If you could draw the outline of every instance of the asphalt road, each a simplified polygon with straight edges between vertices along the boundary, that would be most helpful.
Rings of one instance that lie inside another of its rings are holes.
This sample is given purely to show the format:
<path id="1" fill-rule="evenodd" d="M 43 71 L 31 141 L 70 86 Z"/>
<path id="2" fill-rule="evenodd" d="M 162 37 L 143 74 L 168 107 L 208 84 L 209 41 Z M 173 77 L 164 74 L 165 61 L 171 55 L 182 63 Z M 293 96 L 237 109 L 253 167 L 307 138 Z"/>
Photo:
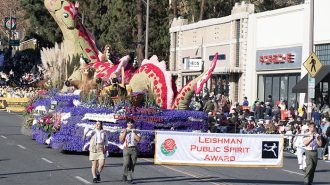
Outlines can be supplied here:
<path id="1" fill-rule="evenodd" d="M 38 144 L 29 137 L 21 133 L 21 127 L 23 120 L 21 116 L 4 112 L 0 112 L 0 185 L 69 185 L 92 184 L 92 177 L 90 169 L 91 164 L 88 160 L 88 154 L 74 153 L 69 153 L 48 148 L 47 145 L 42 145 Z M 135 174 L 135 180 L 136 184 L 153 185 L 225 185 L 258 185 L 269 184 L 273 185 L 296 184 L 303 184 L 303 172 L 298 170 L 297 161 L 295 156 L 291 154 L 285 154 L 284 164 L 284 168 L 235 168 L 213 167 L 179 166 L 157 165 L 153 165 L 153 158 L 139 158 Z M 114 185 L 127 184 L 121 182 L 122 172 L 122 156 L 112 156 L 106 159 L 106 166 L 101 176 L 102 180 L 100 184 L 109 184 Z M 326 185 L 330 185 L 330 162 L 323 161 L 319 161 L 316 174 L 314 184 Z"/>

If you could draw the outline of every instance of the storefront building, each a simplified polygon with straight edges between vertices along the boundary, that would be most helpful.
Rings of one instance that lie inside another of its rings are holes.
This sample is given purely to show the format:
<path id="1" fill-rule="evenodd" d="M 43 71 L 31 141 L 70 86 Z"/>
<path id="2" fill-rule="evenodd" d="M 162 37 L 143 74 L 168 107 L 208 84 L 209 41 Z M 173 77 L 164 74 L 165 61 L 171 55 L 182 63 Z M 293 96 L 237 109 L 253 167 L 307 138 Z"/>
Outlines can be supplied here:
<path id="1" fill-rule="evenodd" d="M 296 101 L 301 105 L 307 103 L 307 72 L 303 65 L 309 55 L 309 25 L 310 5 L 308 0 L 304 4 L 250 15 L 248 25 L 249 23 L 248 37 L 246 75 L 246 86 L 249 86 L 244 93 L 248 97 L 253 100 L 259 99 L 261 101 L 265 101 L 269 95 L 272 95 L 274 103 L 283 100 L 287 101 L 288 107 L 294 106 Z M 316 78 L 315 95 L 316 99 L 321 95 L 323 99 L 328 93 L 328 75 L 330 71 L 330 54 L 330 23 L 327 25 L 327 17 L 330 17 L 330 1 L 324 0 L 316 0 L 314 7 L 314 50 L 317 55 L 324 66 Z"/>
<path id="2" fill-rule="evenodd" d="M 176 84 L 178 89 L 182 88 L 185 84 L 199 75 L 208 69 L 215 53 L 218 52 L 217 64 L 211 78 L 207 83 L 208 91 L 217 94 L 225 94 L 233 101 L 240 101 L 246 88 L 245 83 L 245 73 L 247 40 L 248 20 L 248 15 L 254 12 L 254 5 L 242 3 L 238 3 L 233 7 L 231 16 L 214 19 L 205 20 L 190 24 L 186 19 L 174 19 L 170 29 L 171 38 L 170 59 L 170 70 L 173 76 L 177 76 Z"/>
<path id="3" fill-rule="evenodd" d="M 256 59 L 257 85 L 258 89 L 257 93 L 257 97 L 261 100 L 266 100 L 270 94 L 274 102 L 281 100 L 287 100 L 289 106 L 293 104 L 298 101 L 298 94 L 291 91 L 288 89 L 292 89 L 297 83 L 300 79 L 301 55 L 302 51 L 302 47 L 290 47 L 288 48 L 283 48 L 264 50 L 258 50 L 256 54 Z M 285 73 L 278 73 L 278 71 L 285 71 Z"/>

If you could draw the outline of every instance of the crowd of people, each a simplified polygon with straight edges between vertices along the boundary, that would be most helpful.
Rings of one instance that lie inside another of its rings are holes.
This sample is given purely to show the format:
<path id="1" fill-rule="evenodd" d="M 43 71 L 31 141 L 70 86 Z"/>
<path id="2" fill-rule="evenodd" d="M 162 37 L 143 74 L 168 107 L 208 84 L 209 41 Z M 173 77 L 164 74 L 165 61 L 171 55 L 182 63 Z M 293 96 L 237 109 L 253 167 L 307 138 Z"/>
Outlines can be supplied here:
<path id="1" fill-rule="evenodd" d="M 35 95 L 37 94 L 38 90 L 37 88 L 29 87 L 16 87 L 4 86 L 0 86 L 0 97 L 9 98 L 30 98 Z"/>
<path id="2" fill-rule="evenodd" d="M 313 100 L 311 117 L 310 121 L 307 116 L 307 107 L 303 105 L 299 107 L 298 103 L 294 103 L 289 106 L 287 102 L 283 99 L 275 101 L 270 94 L 265 102 L 257 100 L 250 104 L 247 97 L 243 98 L 242 102 L 231 103 L 226 96 L 220 94 L 216 96 L 204 96 L 203 98 L 195 97 L 191 103 L 189 108 L 196 110 L 202 110 L 208 114 L 208 132 L 215 133 L 230 133 L 253 134 L 284 134 L 285 138 L 285 150 L 296 154 L 298 159 L 298 165 L 299 169 L 305 171 L 305 184 L 312 184 L 318 157 L 320 157 L 327 161 L 329 153 L 328 149 L 330 145 L 330 111 L 327 97 L 318 99 L 317 104 Z"/>

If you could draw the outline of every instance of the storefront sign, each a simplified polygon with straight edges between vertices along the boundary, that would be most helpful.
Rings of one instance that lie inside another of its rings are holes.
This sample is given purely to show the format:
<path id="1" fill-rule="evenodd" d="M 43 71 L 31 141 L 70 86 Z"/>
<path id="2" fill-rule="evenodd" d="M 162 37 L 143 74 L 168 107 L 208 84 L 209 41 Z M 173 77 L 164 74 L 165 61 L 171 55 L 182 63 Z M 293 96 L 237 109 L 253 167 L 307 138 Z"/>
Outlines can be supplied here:
<path id="1" fill-rule="evenodd" d="M 301 59 L 302 47 L 292 47 L 288 48 L 284 48 L 267 50 L 261 50 L 257 51 L 256 56 L 256 69 L 259 70 L 267 70 L 286 69 L 290 69 L 297 68 L 297 69 L 301 67 Z"/>
<path id="2" fill-rule="evenodd" d="M 197 71 L 201 71 L 202 69 L 203 63 L 202 59 L 196 59 L 184 58 L 184 59 L 183 63 L 184 61 L 183 68 L 184 70 Z"/>
<path id="3" fill-rule="evenodd" d="M 156 131 L 155 156 L 155 164 L 191 165 L 202 165 L 240 167 L 244 166 L 251 167 L 263 166 L 266 167 L 281 167 L 283 164 L 283 136 L 279 135 L 245 134 L 221 134 L 199 133 L 176 132 Z"/>
<path id="4" fill-rule="evenodd" d="M 285 54 L 277 53 L 279 54 L 268 55 L 260 56 L 259 58 L 259 62 L 267 64 L 276 63 L 285 63 L 285 62 L 289 63 L 293 63 L 294 61 L 294 55 L 293 53 L 289 53 Z"/>

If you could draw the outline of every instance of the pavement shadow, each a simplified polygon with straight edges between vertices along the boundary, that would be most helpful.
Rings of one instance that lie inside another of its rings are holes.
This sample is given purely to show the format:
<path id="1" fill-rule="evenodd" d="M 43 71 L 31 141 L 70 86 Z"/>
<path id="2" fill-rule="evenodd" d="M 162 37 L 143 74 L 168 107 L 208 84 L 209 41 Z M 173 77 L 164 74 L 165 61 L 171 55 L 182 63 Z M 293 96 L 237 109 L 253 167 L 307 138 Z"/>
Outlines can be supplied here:
<path id="1" fill-rule="evenodd" d="M 0 159 L 0 163 L 2 161 L 7 161 L 12 159 Z"/>
<path id="2" fill-rule="evenodd" d="M 317 170 L 314 172 L 330 172 L 330 170 L 326 170 L 325 169 L 321 170 Z"/>
<path id="3" fill-rule="evenodd" d="M 43 170 L 27 171 L 18 172 L 8 173 L 0 173 L 0 176 L 18 175 L 23 174 L 31 174 L 38 173 L 53 172 L 62 171 L 75 170 L 88 169 L 92 168 L 89 166 L 87 167 L 71 168 L 65 168 L 57 169 Z"/>
<path id="4" fill-rule="evenodd" d="M 176 176 L 172 176 L 170 177 L 156 177 L 144 178 L 140 178 L 133 180 L 138 184 L 143 183 L 143 184 L 165 182 L 180 182 L 180 181 L 184 182 L 188 182 L 188 181 L 192 182 L 196 180 L 196 178 L 192 177 Z M 198 178 L 198 181 L 195 182 L 212 182 L 211 178 L 212 179 L 217 178 L 215 177 L 205 177 L 201 178 Z"/>
<path id="5" fill-rule="evenodd" d="M 283 158 L 290 159 L 297 159 L 297 157 L 295 156 L 286 156 Z"/>
<path id="6" fill-rule="evenodd" d="M 137 184 L 141 184 L 141 183 L 145 184 L 157 182 L 164 182 L 175 181 L 179 181 L 179 179 L 175 180 L 172 179 L 175 178 L 180 178 L 184 176 L 172 176 L 170 177 L 158 177 L 142 178 L 134 179 L 134 182 Z M 121 183 L 126 184 L 128 183 L 121 181 L 123 180 L 104 180 L 106 181 L 101 181 L 101 183 L 113 183 L 117 184 L 118 182 Z"/>
<path id="7" fill-rule="evenodd" d="M 139 162 L 135 165 L 138 166 L 143 166 L 154 165 L 154 163 L 152 162 Z M 109 165 L 110 166 L 121 166 L 124 164 L 122 162 L 118 163 L 113 163 L 107 164 L 107 160 L 106 158 L 106 162 L 105 166 Z M 111 159 L 110 160 L 111 162 Z"/>
<path id="8" fill-rule="evenodd" d="M 80 152 L 74 151 L 61 150 L 61 153 L 65 155 L 81 155 L 88 156 L 89 154 L 89 152 L 87 151 Z"/>
<path id="9" fill-rule="evenodd" d="M 303 184 L 303 181 L 294 181 L 276 180 L 256 180 L 238 179 L 223 179 L 217 178 L 219 179 L 206 180 L 202 180 L 202 182 L 219 183 L 227 183 L 244 184 L 257 184 L 255 185 L 262 184 L 273 184 L 288 185 L 295 184 L 293 185 Z M 329 182 L 314 182 L 314 184 L 329 184 Z M 192 182 L 200 182 L 199 178 L 197 181 L 196 179 Z"/>

